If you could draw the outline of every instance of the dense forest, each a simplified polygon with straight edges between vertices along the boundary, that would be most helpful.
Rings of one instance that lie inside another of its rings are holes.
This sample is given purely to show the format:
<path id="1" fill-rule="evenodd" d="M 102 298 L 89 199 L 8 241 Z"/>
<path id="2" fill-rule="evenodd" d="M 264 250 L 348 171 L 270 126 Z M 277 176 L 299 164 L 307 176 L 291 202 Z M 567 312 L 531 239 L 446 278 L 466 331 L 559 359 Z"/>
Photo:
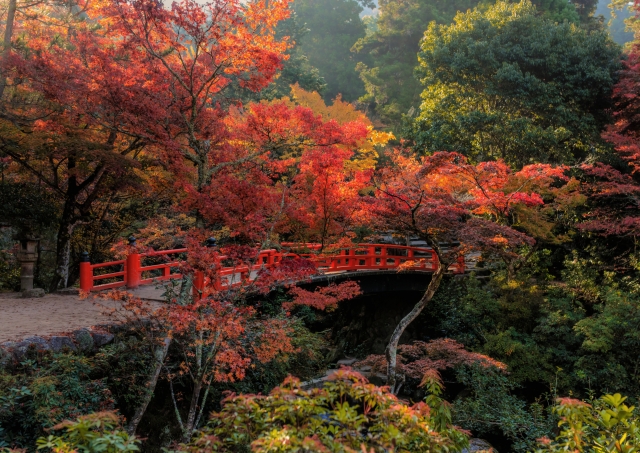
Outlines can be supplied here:
<path id="1" fill-rule="evenodd" d="M 37 242 L 34 285 L 51 294 L 76 294 L 97 301 L 118 301 L 104 344 L 78 336 L 55 350 L 2 336 L 2 302 L 0 308 L 0 373 L 0 453 L 43 450 L 59 453 L 205 452 L 640 452 L 640 259 L 640 118 L 640 49 L 639 2 L 592 0 L 183 0 L 1 0 L 3 39 L 0 57 L 0 295 L 18 293 L 24 285 L 20 249 Z M 117 279 L 133 276 L 131 256 L 145 256 L 150 270 L 137 273 L 160 287 L 165 302 L 153 304 L 131 293 Z M 110 289 L 98 292 L 80 276 L 95 263 L 124 263 L 102 279 Z M 368 287 L 357 266 L 375 269 Z M 385 281 L 400 282 L 391 290 L 371 292 Z"/>

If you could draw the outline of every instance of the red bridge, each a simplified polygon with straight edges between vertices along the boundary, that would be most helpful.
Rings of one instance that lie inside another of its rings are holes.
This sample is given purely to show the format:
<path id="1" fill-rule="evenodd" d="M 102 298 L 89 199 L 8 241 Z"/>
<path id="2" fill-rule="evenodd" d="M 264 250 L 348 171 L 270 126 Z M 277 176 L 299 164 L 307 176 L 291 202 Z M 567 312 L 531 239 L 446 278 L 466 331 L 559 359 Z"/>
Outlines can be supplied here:
<path id="1" fill-rule="evenodd" d="M 294 244 L 283 244 L 291 246 L 291 251 L 264 250 L 260 252 L 255 263 L 250 266 L 222 267 L 214 284 L 216 289 L 226 289 L 241 285 L 243 281 L 252 280 L 260 269 L 276 267 L 286 257 L 304 257 L 313 261 L 319 272 L 324 274 L 350 271 L 383 270 L 394 270 L 407 261 L 415 261 L 405 270 L 432 272 L 437 268 L 438 260 L 436 253 L 430 248 L 387 244 L 361 244 L 357 248 L 343 249 L 336 255 L 328 256 L 320 256 L 311 252 L 322 247 L 318 244 L 308 244 L 301 247 Z M 179 267 L 181 263 L 179 256 L 186 253 L 187 248 L 154 252 L 128 254 L 127 259 L 91 265 L 86 251 L 80 264 L 80 289 L 87 292 L 123 287 L 132 288 L 164 280 L 181 278 Z M 449 269 L 455 273 L 465 273 L 465 262 L 463 258 Z M 194 289 L 202 290 L 207 283 L 200 274 L 194 277 Z M 144 265 L 145 261 L 165 260 L 164 262 Z M 221 263 L 228 257 L 219 255 L 217 261 Z"/>

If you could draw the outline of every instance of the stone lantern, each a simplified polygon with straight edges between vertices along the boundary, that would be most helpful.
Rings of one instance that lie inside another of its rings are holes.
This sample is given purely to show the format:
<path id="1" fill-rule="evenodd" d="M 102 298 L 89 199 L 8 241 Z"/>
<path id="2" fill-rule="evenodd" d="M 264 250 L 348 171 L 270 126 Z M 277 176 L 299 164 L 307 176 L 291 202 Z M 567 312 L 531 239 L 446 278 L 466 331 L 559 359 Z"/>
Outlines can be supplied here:
<path id="1" fill-rule="evenodd" d="M 37 247 L 39 242 L 38 238 L 28 237 L 20 240 L 20 247 L 17 258 L 21 265 L 20 288 L 23 298 L 39 297 L 43 297 L 45 293 L 43 289 L 33 287 L 34 273 L 35 264 L 38 257 L 38 252 Z"/>

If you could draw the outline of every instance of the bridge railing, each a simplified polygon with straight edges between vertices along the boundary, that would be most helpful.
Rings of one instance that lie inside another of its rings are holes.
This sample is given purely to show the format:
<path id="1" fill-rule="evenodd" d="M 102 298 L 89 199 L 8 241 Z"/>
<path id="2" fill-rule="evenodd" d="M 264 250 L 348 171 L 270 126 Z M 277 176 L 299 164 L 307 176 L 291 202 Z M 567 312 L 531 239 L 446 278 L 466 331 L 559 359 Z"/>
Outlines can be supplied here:
<path id="1" fill-rule="evenodd" d="M 216 276 L 216 281 L 211 282 L 199 271 L 194 277 L 194 294 L 201 293 L 210 284 L 217 290 L 233 288 L 255 278 L 259 270 L 272 268 L 288 257 L 303 257 L 311 260 L 319 271 L 326 273 L 367 270 L 390 270 L 404 266 L 405 270 L 432 272 L 438 268 L 438 259 L 436 254 L 431 248 L 385 244 L 362 244 L 353 248 L 342 249 L 328 255 L 317 254 L 322 247 L 318 244 L 304 244 L 284 243 L 285 251 L 272 249 L 260 251 L 254 265 L 230 266 L 223 266 L 227 256 L 219 255 L 214 262 L 220 269 Z M 179 272 L 180 260 L 171 259 L 172 255 L 186 254 L 187 248 L 144 253 L 131 252 L 126 259 L 104 263 L 91 264 L 87 252 L 84 253 L 80 265 L 80 288 L 84 291 L 96 291 L 126 286 L 131 289 L 142 285 L 164 280 L 183 277 Z M 465 273 L 464 256 L 448 270 L 457 273 Z M 147 265 L 142 265 L 144 258 L 165 258 L 166 262 Z M 150 272 L 161 274 L 149 277 Z M 108 268 L 120 268 L 110 272 Z"/>

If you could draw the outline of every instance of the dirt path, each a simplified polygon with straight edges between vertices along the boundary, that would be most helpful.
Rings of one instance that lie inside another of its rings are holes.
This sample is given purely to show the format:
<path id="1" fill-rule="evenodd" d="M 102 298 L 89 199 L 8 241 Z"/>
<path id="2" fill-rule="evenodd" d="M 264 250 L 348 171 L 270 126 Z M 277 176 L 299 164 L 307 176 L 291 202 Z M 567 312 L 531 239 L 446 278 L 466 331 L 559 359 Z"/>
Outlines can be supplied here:
<path id="1" fill-rule="evenodd" d="M 76 295 L 48 294 L 41 298 L 21 298 L 20 293 L 0 293 L 0 343 L 10 340 L 16 341 L 32 335 L 45 336 L 74 330 L 99 324 L 104 324 L 113 321 L 106 313 L 110 310 L 120 307 L 123 302 L 110 300 L 81 299 Z M 149 299 L 158 299 L 158 290 L 152 291 L 150 287 L 146 287 L 143 294 L 138 295 Z"/>

